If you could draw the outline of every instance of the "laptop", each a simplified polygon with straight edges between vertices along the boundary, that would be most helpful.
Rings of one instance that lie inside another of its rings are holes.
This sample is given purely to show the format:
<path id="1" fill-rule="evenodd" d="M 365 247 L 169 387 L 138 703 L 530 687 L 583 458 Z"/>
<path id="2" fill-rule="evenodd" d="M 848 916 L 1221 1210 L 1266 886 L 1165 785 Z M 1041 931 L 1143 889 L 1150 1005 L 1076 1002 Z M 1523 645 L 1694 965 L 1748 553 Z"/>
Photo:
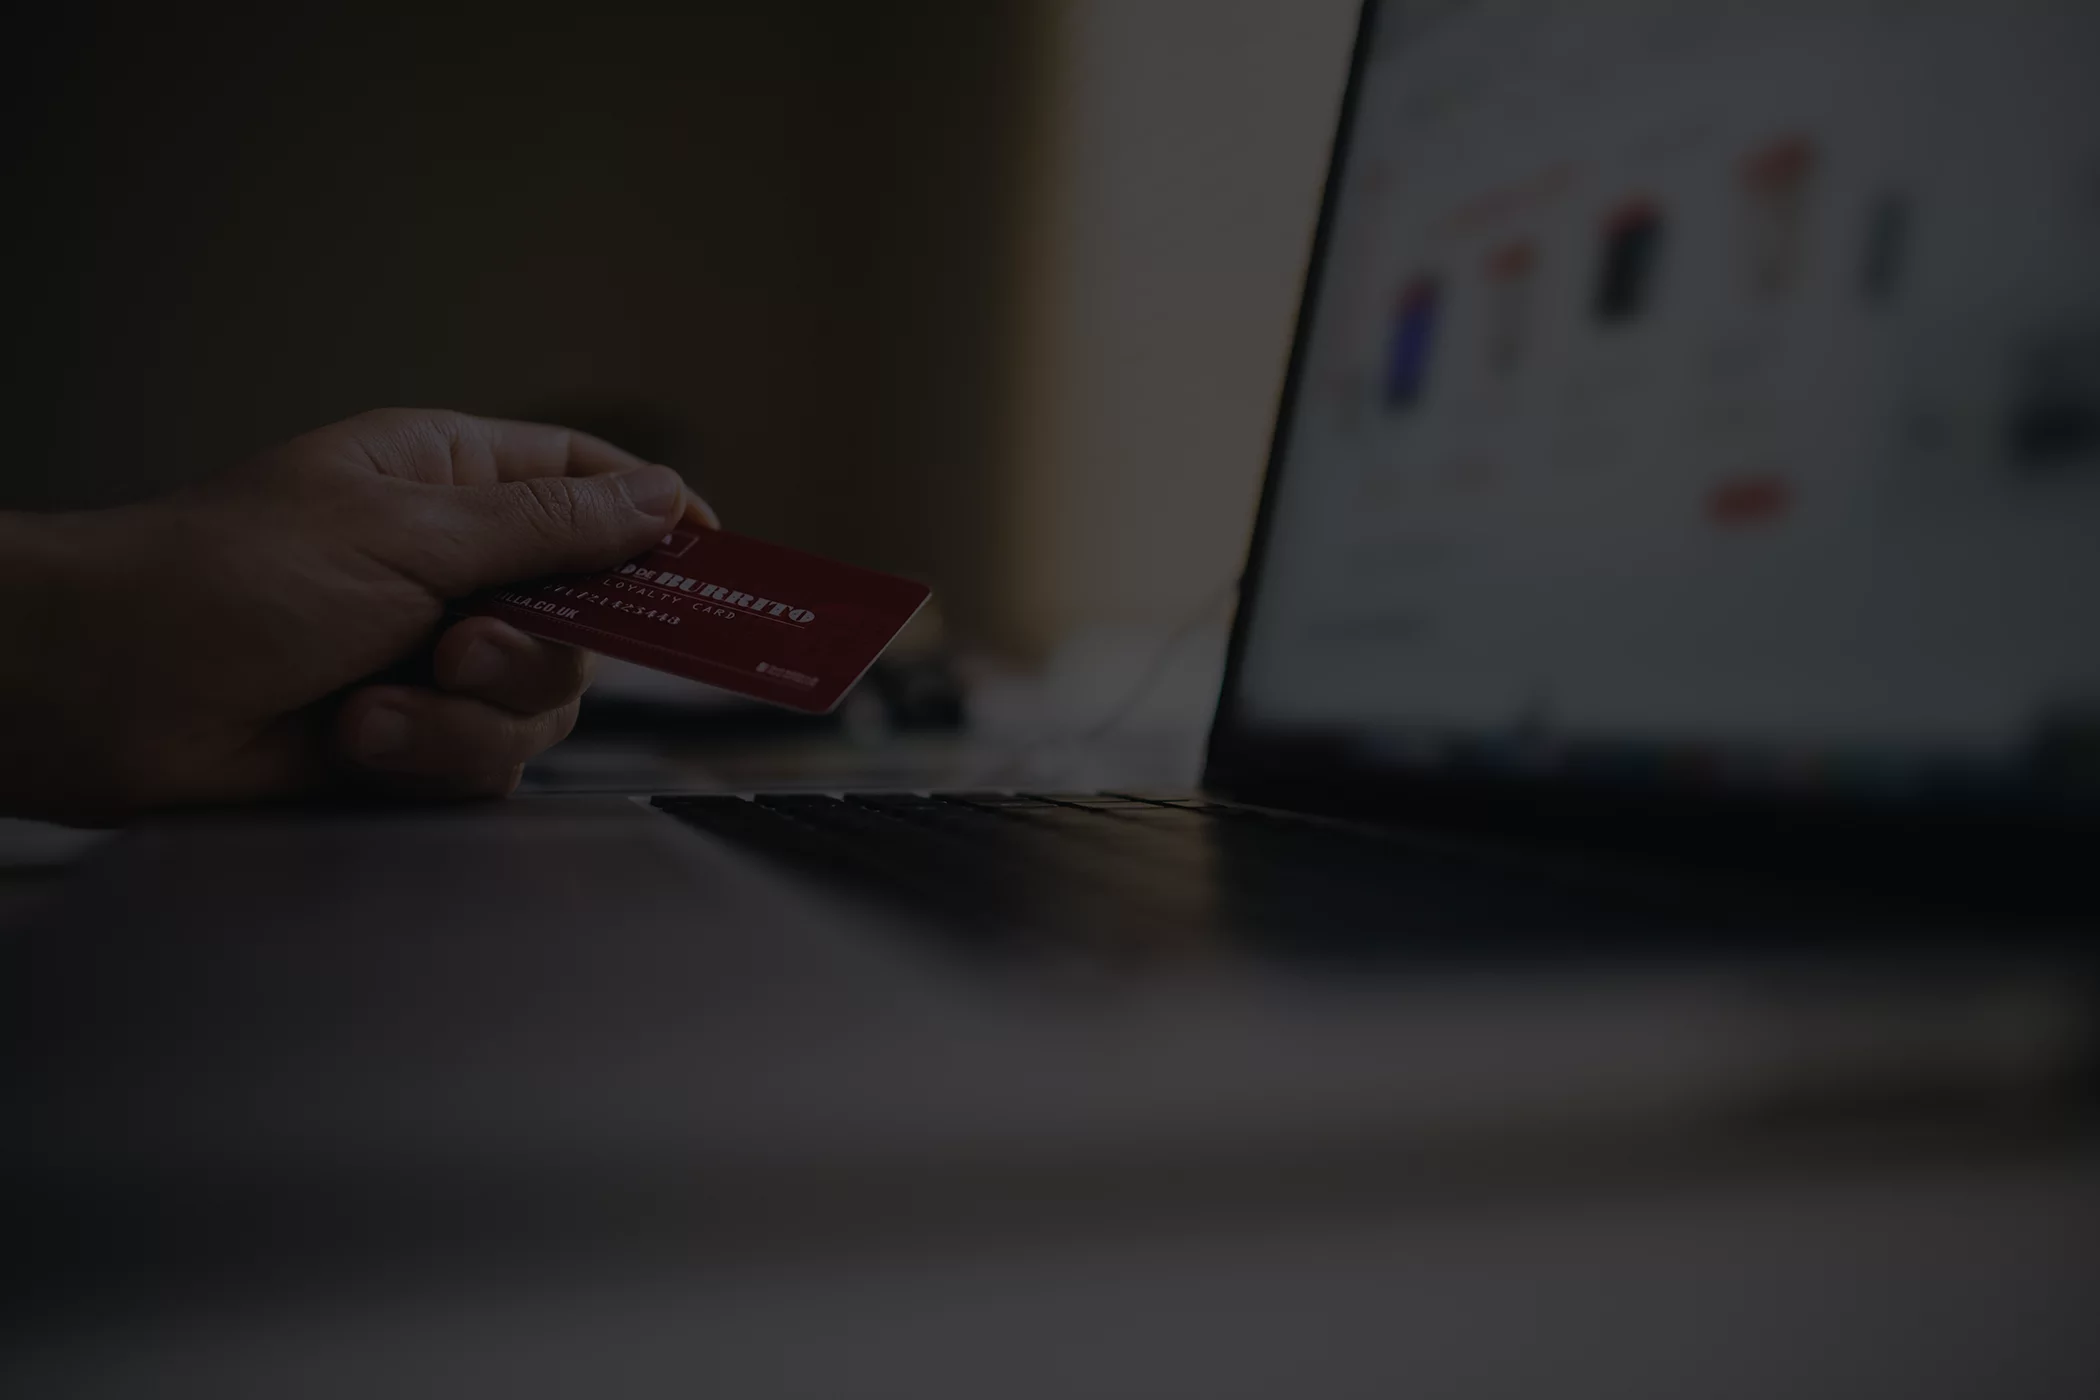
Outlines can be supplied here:
<path id="1" fill-rule="evenodd" d="M 1137 961 L 1253 946 L 1476 956 L 1509 937 L 1587 951 L 1648 938 L 1644 914 L 1543 881 L 1459 874 L 1457 849 L 1641 878 L 1732 870 L 1939 904 L 1960 892 L 1989 909 L 2071 896 L 2100 785 L 2100 434 L 2100 105 L 2067 56 L 2100 32 L 2092 16 L 1898 4 L 1722 16 L 1670 7 L 1393 3 L 1364 18 L 1199 794 L 947 792 L 659 796 L 656 808 L 717 840 L 951 924 L 957 950 Z M 1694 901 L 1704 924 L 1757 903 L 1739 893 Z M 1682 952 L 1681 909 L 1662 915 L 1661 945 Z M 1753 915 L 1746 943 L 1769 947 L 1770 919 Z"/>
<path id="2" fill-rule="evenodd" d="M 2100 26 L 2090 9 L 1885 4 L 1704 8 L 1393 1 L 1363 13 L 1200 790 L 553 794 L 464 809 L 199 813 L 127 831 L 9 939 L 4 1099 L 18 1145 L 5 1172 L 21 1257 L 42 1260 L 35 1307 L 93 1298 L 107 1272 L 179 1293 L 205 1258 L 251 1280 L 401 1257 L 437 1235 L 524 1248 L 836 1238 L 898 1218 L 985 1221 L 1014 1200 L 1176 1199 L 1194 1177 L 1254 1193 L 1449 1172 L 1525 1173 L 1613 1152 L 1697 1154 L 1843 1103 L 1945 1104 L 2057 1083 L 2088 1044 L 2100 729 L 2100 89 L 2089 78 Z"/>

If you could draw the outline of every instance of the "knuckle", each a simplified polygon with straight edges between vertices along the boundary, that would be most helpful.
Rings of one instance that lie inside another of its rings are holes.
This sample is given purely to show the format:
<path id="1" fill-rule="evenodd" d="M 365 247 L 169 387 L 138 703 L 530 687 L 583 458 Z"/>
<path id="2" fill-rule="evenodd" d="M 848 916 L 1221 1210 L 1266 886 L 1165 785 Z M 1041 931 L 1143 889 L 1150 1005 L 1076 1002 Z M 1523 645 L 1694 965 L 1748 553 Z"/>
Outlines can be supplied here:
<path id="1" fill-rule="evenodd" d="M 581 523 L 578 503 L 565 478 L 531 478 L 519 484 L 521 490 L 520 497 L 535 527 L 552 536 L 565 536 L 574 534 Z"/>
<path id="2" fill-rule="evenodd" d="M 390 406 L 371 409 L 355 415 L 346 421 L 346 425 L 385 431 L 394 431 L 404 429 L 426 415 L 414 409 L 400 406 Z"/>
<path id="3" fill-rule="evenodd" d="M 375 409 L 359 415 L 352 422 L 369 425 L 378 430 L 414 436 L 423 436 L 449 441 L 459 436 L 466 416 L 454 410 L 396 406 Z"/>
<path id="4" fill-rule="evenodd" d="M 458 436 L 457 415 L 441 410 L 387 408 L 368 411 L 337 425 L 347 438 L 381 473 L 416 481 L 443 481 L 450 475 L 445 466 L 451 459 Z"/>

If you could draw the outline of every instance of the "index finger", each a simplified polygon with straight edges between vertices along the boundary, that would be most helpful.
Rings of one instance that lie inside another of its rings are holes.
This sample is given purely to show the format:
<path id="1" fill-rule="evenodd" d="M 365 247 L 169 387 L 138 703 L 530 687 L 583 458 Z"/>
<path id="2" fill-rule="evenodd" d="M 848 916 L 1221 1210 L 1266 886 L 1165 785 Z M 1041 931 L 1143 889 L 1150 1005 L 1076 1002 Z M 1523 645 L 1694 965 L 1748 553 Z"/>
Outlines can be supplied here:
<path id="1" fill-rule="evenodd" d="M 555 425 L 493 418 L 471 418 L 489 455 L 497 481 L 509 481 L 548 476 L 582 476 L 627 471 L 647 464 L 644 460 L 594 435 Z"/>
<path id="2" fill-rule="evenodd" d="M 506 482 L 548 476 L 578 476 L 626 472 L 649 463 L 596 436 L 560 426 L 505 419 L 471 418 L 487 454 L 494 481 Z M 685 490 L 684 519 L 707 528 L 719 529 L 721 522 L 711 506 L 688 486 Z M 459 449 L 471 450 L 463 441 Z"/>

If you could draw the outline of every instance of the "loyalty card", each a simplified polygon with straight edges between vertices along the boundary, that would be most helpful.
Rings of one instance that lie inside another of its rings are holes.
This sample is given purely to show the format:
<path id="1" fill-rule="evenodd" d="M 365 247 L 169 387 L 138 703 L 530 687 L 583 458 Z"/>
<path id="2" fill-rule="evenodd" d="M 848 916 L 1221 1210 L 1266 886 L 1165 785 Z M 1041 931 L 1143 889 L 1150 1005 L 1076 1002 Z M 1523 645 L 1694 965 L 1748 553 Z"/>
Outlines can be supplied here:
<path id="1" fill-rule="evenodd" d="M 802 711 L 825 714 L 836 706 L 928 598 L 930 590 L 921 584 L 739 535 L 681 526 L 642 558 L 598 574 L 563 576 L 488 591 L 459 605 L 461 613 L 498 617 L 530 633 Z"/>

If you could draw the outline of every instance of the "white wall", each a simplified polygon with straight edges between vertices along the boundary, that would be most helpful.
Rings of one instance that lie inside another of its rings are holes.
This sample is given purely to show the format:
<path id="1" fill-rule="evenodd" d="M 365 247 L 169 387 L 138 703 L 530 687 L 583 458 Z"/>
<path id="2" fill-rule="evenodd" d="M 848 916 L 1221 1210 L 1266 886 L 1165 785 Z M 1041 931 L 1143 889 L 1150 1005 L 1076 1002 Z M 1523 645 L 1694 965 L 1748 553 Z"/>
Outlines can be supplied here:
<path id="1" fill-rule="evenodd" d="M 1052 0 L 1042 155 L 1024 236 L 1011 457 L 1020 474 L 1009 537 L 1019 542 L 1023 633 L 1042 646 L 1090 627 L 1168 627 L 1198 611 L 1238 569 L 1255 500 L 1356 17 L 1355 0 Z"/>

